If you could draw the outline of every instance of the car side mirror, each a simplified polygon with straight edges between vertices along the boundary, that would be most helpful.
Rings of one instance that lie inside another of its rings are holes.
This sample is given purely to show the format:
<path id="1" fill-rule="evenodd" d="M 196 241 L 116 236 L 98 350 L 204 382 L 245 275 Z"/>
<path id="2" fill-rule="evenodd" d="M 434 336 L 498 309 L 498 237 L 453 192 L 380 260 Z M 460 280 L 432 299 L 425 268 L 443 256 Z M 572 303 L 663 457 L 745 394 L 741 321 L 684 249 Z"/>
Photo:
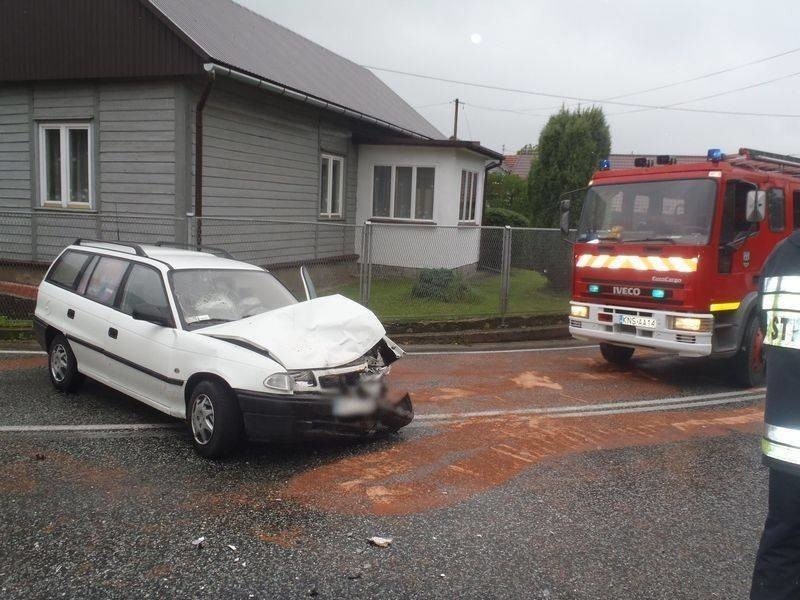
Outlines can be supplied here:
<path id="1" fill-rule="evenodd" d="M 313 282 L 309 272 L 306 266 L 302 266 L 300 270 L 300 274 L 303 286 L 307 301 L 317 297 L 317 293 Z"/>
<path id="2" fill-rule="evenodd" d="M 746 218 L 749 223 L 757 223 L 763 221 L 766 215 L 766 192 L 762 190 L 751 190 L 747 192 L 746 201 Z"/>
<path id="3" fill-rule="evenodd" d="M 144 321 L 165 327 L 172 327 L 172 319 L 164 308 L 150 304 L 142 303 L 133 308 L 132 315 L 131 315 L 134 320 Z"/>
<path id="4" fill-rule="evenodd" d="M 566 198 L 561 200 L 559 204 L 560 218 L 560 229 L 562 237 L 565 239 L 569 236 L 570 214 L 570 199 Z"/>

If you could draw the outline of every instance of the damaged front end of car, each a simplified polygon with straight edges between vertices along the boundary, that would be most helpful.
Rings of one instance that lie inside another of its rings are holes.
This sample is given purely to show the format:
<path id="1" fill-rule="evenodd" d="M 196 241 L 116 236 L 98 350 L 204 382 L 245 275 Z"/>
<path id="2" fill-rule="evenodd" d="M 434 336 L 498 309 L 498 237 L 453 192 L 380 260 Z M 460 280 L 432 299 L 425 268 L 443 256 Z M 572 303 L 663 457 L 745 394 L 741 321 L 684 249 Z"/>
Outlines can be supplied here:
<path id="1" fill-rule="evenodd" d="M 358 360 L 337 367 L 287 370 L 288 384 L 282 394 L 259 394 L 242 390 L 236 390 L 249 439 L 281 439 L 306 434 L 369 435 L 383 431 L 396 432 L 413 421 L 414 412 L 410 394 L 392 395 L 387 379 L 393 363 L 404 355 L 403 350 L 385 336 Z"/>

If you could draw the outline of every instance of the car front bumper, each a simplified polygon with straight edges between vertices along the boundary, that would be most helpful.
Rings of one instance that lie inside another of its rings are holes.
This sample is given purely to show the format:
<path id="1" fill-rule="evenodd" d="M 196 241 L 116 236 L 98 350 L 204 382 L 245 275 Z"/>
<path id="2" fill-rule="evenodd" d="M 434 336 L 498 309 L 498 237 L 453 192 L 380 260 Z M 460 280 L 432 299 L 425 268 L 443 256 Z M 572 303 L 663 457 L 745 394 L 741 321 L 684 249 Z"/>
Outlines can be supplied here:
<path id="1" fill-rule="evenodd" d="M 588 306 L 589 313 L 587 318 L 569 317 L 569 332 L 574 338 L 587 341 L 607 342 L 625 346 L 649 348 L 663 352 L 696 357 L 712 355 L 712 331 L 696 332 L 675 330 L 668 327 L 669 318 L 674 316 L 683 317 L 695 317 L 713 320 L 713 314 L 685 313 L 674 311 L 635 308 L 580 302 L 572 302 L 584 306 Z M 655 328 L 644 328 L 618 324 L 616 319 L 618 314 L 634 314 L 642 317 L 654 319 L 656 324 Z M 600 314 L 612 320 L 601 320 Z"/>
<path id="2" fill-rule="evenodd" d="M 323 433 L 345 435 L 366 435 L 382 429 L 397 430 L 413 421 L 413 408 L 408 393 L 395 402 L 387 399 L 371 400 L 353 400 L 326 395 L 309 393 L 285 395 L 239 390 L 234 390 L 238 400 L 247 436 L 252 440 L 274 440 L 291 438 L 307 434 Z M 347 410 L 336 409 L 347 405 Z M 364 403 L 359 408 L 358 403 Z"/>

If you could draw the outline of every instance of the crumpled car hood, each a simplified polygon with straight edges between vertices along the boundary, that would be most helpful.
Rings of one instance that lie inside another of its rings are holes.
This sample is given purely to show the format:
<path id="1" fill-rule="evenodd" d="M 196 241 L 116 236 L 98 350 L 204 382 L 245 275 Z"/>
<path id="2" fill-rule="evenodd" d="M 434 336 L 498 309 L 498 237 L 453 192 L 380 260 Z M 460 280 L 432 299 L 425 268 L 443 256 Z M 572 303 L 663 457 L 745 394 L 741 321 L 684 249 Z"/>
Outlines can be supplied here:
<path id="1" fill-rule="evenodd" d="M 359 304 L 340 295 L 331 295 L 317 298 L 288 306 L 241 320 L 208 327 L 196 332 L 209 336 L 243 342 L 267 351 L 278 359 L 288 370 L 329 368 L 349 363 L 361 357 L 383 338 L 386 332 L 379 320 L 371 311 Z"/>

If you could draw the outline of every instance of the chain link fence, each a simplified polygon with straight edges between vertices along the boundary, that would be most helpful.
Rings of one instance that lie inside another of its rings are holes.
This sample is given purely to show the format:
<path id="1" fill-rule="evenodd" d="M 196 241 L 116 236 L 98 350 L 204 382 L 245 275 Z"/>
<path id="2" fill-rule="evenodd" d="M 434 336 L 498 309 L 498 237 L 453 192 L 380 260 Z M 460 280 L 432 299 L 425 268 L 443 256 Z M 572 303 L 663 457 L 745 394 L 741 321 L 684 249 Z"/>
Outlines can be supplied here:
<path id="1" fill-rule="evenodd" d="M 425 224 L 376 222 L 358 225 L 335 221 L 295 221 L 245 217 L 145 216 L 29 211 L 0 211 L 0 327 L 24 324 L 32 317 L 37 287 L 53 257 L 77 238 L 150 244 L 167 242 L 193 248 L 198 245 L 222 249 L 234 258 L 267 268 L 299 298 L 304 293 L 298 270 L 304 265 L 309 269 L 320 294 L 340 293 L 371 307 L 383 320 L 400 321 L 491 318 L 515 315 L 566 314 L 573 254 L 558 230 L 465 225 L 449 227 Z"/>

